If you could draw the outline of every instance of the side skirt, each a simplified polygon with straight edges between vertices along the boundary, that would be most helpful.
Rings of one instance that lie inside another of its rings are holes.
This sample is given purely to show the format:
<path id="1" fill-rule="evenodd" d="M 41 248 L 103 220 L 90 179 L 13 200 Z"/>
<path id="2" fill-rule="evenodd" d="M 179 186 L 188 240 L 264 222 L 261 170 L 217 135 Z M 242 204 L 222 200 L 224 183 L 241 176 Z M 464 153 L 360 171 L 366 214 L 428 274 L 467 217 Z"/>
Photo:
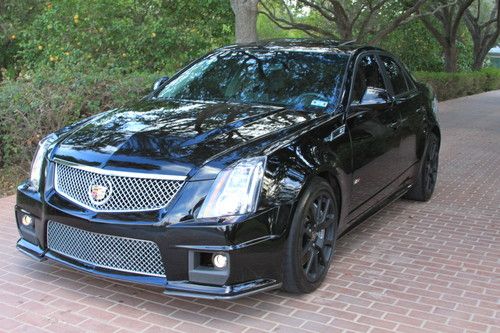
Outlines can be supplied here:
<path id="1" fill-rule="evenodd" d="M 350 223 L 346 229 L 342 231 L 338 238 L 340 238 L 356 227 L 368 218 L 376 213 L 391 203 L 399 199 L 407 193 L 411 186 L 405 186 L 390 196 L 385 199 L 381 201 L 371 208 L 364 213 L 354 221 Z"/>

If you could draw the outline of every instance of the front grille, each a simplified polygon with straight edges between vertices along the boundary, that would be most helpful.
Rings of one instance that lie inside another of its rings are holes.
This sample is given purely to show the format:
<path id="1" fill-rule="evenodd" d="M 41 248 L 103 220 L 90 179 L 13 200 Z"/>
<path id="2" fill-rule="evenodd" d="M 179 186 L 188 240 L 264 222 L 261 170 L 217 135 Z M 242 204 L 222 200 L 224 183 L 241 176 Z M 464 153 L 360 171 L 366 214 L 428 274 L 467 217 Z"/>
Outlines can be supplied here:
<path id="1" fill-rule="evenodd" d="M 55 188 L 57 192 L 71 201 L 79 205 L 94 211 L 119 212 L 144 211 L 160 209 L 168 205 L 172 199 L 182 186 L 185 181 L 179 180 L 156 178 L 152 175 L 149 179 L 142 173 L 140 177 L 130 176 L 114 175 L 102 169 L 94 169 L 94 171 L 90 171 L 82 167 L 68 165 L 60 163 L 55 163 Z M 92 193 L 93 189 L 105 193 L 105 197 L 92 198 Z"/>
<path id="2" fill-rule="evenodd" d="M 121 237 L 91 232 L 62 224 L 49 220 L 47 228 L 47 238 L 48 248 L 55 252 L 83 263 L 102 268 L 146 275 L 159 276 L 165 277 L 165 271 L 163 266 L 159 249 L 156 243 L 151 241 Z"/>

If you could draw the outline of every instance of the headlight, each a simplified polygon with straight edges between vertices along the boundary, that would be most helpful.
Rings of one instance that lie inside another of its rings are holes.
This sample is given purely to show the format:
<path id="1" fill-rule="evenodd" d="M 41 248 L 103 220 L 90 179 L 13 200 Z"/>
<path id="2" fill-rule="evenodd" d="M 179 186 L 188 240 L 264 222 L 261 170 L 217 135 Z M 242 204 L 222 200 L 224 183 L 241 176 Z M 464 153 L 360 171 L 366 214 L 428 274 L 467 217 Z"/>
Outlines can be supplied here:
<path id="1" fill-rule="evenodd" d="M 198 214 L 198 218 L 211 218 L 216 217 L 240 215 L 252 212 L 256 210 L 262 184 L 266 161 L 266 157 L 256 157 L 243 160 L 225 169 L 218 175 L 207 196 Z"/>
<path id="2" fill-rule="evenodd" d="M 40 141 L 32 163 L 31 170 L 31 175 L 30 177 L 32 188 L 38 191 L 40 184 L 42 169 L 43 161 L 46 154 L 51 145 L 59 138 L 55 134 L 51 134 L 44 138 Z"/>

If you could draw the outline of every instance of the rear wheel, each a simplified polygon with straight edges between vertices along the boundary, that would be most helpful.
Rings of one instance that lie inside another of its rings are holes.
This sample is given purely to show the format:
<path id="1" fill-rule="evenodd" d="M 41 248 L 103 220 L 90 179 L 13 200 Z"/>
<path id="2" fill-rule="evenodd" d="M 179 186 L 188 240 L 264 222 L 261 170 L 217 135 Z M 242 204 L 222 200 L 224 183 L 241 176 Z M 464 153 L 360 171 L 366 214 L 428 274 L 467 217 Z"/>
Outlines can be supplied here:
<path id="1" fill-rule="evenodd" d="M 338 212 L 336 197 L 328 182 L 320 178 L 315 178 L 308 187 L 299 201 L 291 226 L 285 249 L 283 285 L 283 289 L 289 292 L 302 293 L 310 292 L 316 289 L 324 279 L 328 271 L 333 257 L 336 239 Z"/>
<path id="2" fill-rule="evenodd" d="M 434 191 L 437 179 L 439 156 L 439 141 L 435 134 L 431 134 L 429 137 L 428 147 L 424 158 L 420 173 L 417 178 L 414 185 L 405 196 L 406 199 L 421 201 L 427 201 L 431 198 Z"/>

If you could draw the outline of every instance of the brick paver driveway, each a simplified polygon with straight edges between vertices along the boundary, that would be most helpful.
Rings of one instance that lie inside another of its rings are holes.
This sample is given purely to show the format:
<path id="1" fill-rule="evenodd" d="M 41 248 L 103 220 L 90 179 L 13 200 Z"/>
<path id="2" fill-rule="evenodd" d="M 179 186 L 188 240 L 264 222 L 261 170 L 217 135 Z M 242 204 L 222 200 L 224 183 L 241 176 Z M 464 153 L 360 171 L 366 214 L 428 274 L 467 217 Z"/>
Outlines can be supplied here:
<path id="1" fill-rule="evenodd" d="M 341 239 L 333 265 L 321 290 L 302 296 L 290 295 L 277 291 L 258 295 L 231 302 L 172 298 L 162 295 L 160 289 L 147 288 L 95 278 L 49 263 L 37 263 L 16 252 L 15 245 L 18 236 L 13 219 L 13 196 L 0 200 L 0 331 L 59 331 L 66 332 L 86 330 L 99 331 L 146 331 L 207 332 L 212 331 L 247 332 L 268 331 L 290 332 L 301 331 L 324 332 L 348 331 L 371 332 L 393 331 L 402 332 L 458 332 L 465 331 L 500 332 L 500 90 L 440 104 L 443 135 L 440 171 L 437 190 L 431 203 L 417 203 L 400 200 L 371 218 Z"/>

